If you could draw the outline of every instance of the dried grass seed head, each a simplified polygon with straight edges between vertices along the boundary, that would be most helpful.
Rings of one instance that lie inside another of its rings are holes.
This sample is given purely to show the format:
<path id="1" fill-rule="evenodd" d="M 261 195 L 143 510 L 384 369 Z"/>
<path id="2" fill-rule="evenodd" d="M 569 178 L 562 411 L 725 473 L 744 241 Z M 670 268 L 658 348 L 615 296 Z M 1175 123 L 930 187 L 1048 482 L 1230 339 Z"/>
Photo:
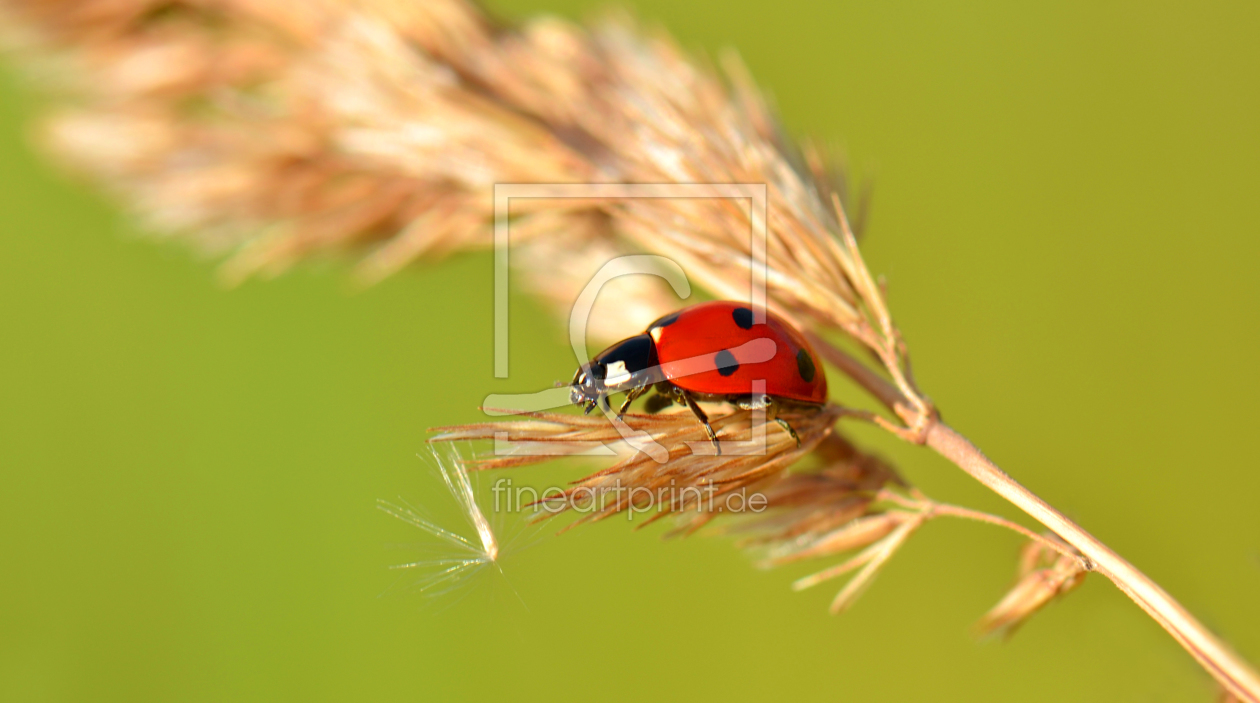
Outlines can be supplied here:
<path id="1" fill-rule="evenodd" d="M 865 344 L 891 345 L 883 300 L 847 236 L 844 214 L 834 206 L 847 190 L 816 151 L 801 151 L 787 139 L 737 60 L 725 58 L 727 78 L 687 57 L 663 32 L 646 31 L 621 15 L 585 27 L 546 17 L 514 28 L 488 20 L 473 5 L 455 0 L 303 3 L 302 10 L 262 0 L 189 3 L 171 14 L 156 0 L 70 1 L 3 0 L 12 20 L 29 29 L 44 52 L 70 58 L 77 107 L 55 120 L 49 131 L 65 156 L 125 195 L 159 229 L 176 231 L 213 252 L 240 250 L 227 269 L 232 280 L 256 272 L 274 273 L 309 257 L 367 249 L 363 278 L 374 281 L 416 259 L 489 244 L 491 211 L 485 195 L 488 182 L 747 182 L 768 184 L 771 209 L 768 226 L 771 306 L 801 325 L 811 319 L 847 330 Z M 644 249 L 677 259 L 710 290 L 725 297 L 744 297 L 748 277 L 750 217 L 739 204 L 717 200 L 653 199 L 584 203 L 580 210 L 601 213 L 600 226 L 578 228 L 613 253 Z M 552 236 L 574 224 L 563 216 L 540 221 Z M 577 279 L 588 279 L 594 262 L 569 261 Z M 563 251 L 543 235 L 535 243 L 544 257 Z M 525 266 L 525 278 L 545 278 L 535 265 Z"/>
<path id="2" fill-rule="evenodd" d="M 626 427 L 663 447 L 669 459 L 662 463 L 630 445 L 607 418 L 565 413 L 519 413 L 519 419 L 440 428 L 430 441 L 495 440 L 497 451 L 477 458 L 471 466 L 478 470 L 515 468 L 591 451 L 593 442 L 608 446 L 621 456 L 613 465 L 577 481 L 560 496 L 553 498 L 560 512 L 581 507 L 582 522 L 601 519 L 633 507 L 631 489 L 645 489 L 644 499 L 668 487 L 675 496 L 686 488 L 703 488 L 721 495 L 755 486 L 778 474 L 818 445 L 831 431 L 840 409 L 831 406 L 783 413 L 796 428 L 800 445 L 775 424 L 749 410 L 716 409 L 709 421 L 722 441 L 753 441 L 755 431 L 764 433 L 764 450 L 744 455 L 730 449 L 715 455 L 704 429 L 689 412 L 665 412 L 654 415 L 627 414 L 625 420 Z M 655 505 L 664 514 L 698 508 L 694 503 L 668 501 Z M 592 497 L 600 501 L 596 509 L 582 502 Z"/>

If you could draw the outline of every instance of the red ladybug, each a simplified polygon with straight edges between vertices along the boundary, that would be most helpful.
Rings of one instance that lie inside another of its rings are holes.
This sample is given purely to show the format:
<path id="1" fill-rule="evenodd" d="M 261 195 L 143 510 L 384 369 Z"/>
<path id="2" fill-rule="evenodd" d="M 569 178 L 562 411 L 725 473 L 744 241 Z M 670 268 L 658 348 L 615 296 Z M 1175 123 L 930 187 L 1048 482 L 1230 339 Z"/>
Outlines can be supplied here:
<path id="1" fill-rule="evenodd" d="M 577 371 L 571 385 L 570 400 L 590 412 L 597 406 L 609 412 L 608 395 L 620 392 L 626 397 L 618 412 L 619 419 L 634 400 L 653 389 L 658 393 L 646 402 L 650 413 L 674 403 L 687 405 L 703 425 L 716 447 L 716 435 L 697 401 L 729 402 L 743 409 L 763 408 L 800 444 L 794 429 L 774 413 L 783 406 L 820 406 L 828 400 L 825 373 L 803 335 L 776 314 L 766 311 L 764 323 L 754 324 L 752 307 L 738 302 L 716 301 L 690 306 L 654 321 L 646 332 L 613 344 Z M 753 393 L 753 380 L 765 381 L 763 393 Z"/>

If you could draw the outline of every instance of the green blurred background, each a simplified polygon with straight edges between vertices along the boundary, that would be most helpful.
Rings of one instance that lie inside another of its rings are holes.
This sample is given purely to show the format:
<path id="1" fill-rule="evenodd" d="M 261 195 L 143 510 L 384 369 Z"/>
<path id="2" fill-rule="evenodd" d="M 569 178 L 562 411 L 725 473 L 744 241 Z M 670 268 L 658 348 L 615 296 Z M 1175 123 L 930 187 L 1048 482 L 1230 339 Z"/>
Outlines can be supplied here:
<path id="1" fill-rule="evenodd" d="M 916 535 L 848 615 L 828 617 L 829 588 L 794 595 L 787 584 L 804 570 L 761 572 L 720 538 L 665 542 L 616 520 L 553 537 L 504 560 L 509 584 L 493 573 L 446 597 L 377 596 L 394 581 L 386 566 L 412 558 L 389 545 L 421 536 L 373 509 L 374 499 L 400 495 L 453 519 L 456 511 L 418 459 L 429 426 L 475 420 L 486 393 L 536 389 L 572 373 L 561 330 L 529 299 L 514 301 L 511 380 L 492 379 L 491 260 L 479 255 L 402 275 L 361 293 L 339 268 L 306 270 L 225 292 L 211 266 L 174 245 L 142 241 L 118 208 L 41 161 L 25 138 L 36 104 L 7 69 L 0 93 L 0 699 L 90 701 L 600 699 L 1210 701 L 1214 686 L 1187 655 L 1109 583 L 1095 577 L 1006 642 L 976 642 L 967 629 L 1009 585 L 1019 540 L 989 527 L 940 521 Z M 1260 239 L 1260 5 L 1254 2 L 856 3 L 640 0 L 635 9 L 699 51 L 737 47 L 794 129 L 840 145 L 877 188 L 867 258 L 889 280 L 894 311 L 914 352 L 919 379 L 950 420 L 1011 472 L 1155 578 L 1252 661 L 1260 661 L 1260 481 L 1255 458 Z M 867 430 L 854 430 L 934 497 L 1016 515 L 945 461 Z M 547 11 L 579 18 L 598 8 L 576 0 L 493 2 L 508 17 Z M 573 467 L 532 471 L 535 481 L 576 477 Z"/>

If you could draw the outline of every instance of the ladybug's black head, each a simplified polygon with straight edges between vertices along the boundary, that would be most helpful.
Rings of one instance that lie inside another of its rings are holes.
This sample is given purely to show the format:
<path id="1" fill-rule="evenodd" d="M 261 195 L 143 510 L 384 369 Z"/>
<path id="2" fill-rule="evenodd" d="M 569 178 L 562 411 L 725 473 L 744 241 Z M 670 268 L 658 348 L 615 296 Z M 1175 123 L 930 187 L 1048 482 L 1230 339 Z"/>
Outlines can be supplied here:
<path id="1" fill-rule="evenodd" d="M 573 404 L 586 406 L 585 413 L 591 412 L 597 405 L 607 413 L 609 409 L 607 395 L 648 386 L 664 379 L 659 367 L 654 342 L 648 334 L 642 334 L 614 344 L 599 354 L 589 363 L 578 370 L 571 384 L 570 398 Z"/>

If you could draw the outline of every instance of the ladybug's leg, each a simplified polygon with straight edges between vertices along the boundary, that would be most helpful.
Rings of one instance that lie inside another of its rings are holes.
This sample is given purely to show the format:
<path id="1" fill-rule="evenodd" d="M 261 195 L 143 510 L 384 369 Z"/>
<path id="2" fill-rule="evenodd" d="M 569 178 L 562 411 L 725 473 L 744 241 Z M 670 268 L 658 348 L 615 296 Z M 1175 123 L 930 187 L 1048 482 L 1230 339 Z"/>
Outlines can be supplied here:
<path id="1" fill-rule="evenodd" d="M 641 386 L 629 390 L 625 395 L 625 399 L 618 412 L 617 417 L 620 421 L 633 401 L 642 396 L 650 388 L 645 386 Z"/>
<path id="2" fill-rule="evenodd" d="M 778 416 L 779 404 L 772 398 L 766 395 L 765 400 L 765 405 L 768 418 L 773 420 L 784 429 L 795 442 L 798 449 L 801 445 L 801 440 L 794 428 L 784 419 Z"/>
<path id="3" fill-rule="evenodd" d="M 626 393 L 625 400 L 619 408 L 617 415 L 617 420 L 623 420 L 624 415 L 635 398 L 634 391 Z"/>
<path id="4" fill-rule="evenodd" d="M 766 416 L 767 420 L 773 420 L 786 431 L 788 435 L 796 441 L 796 446 L 800 447 L 800 437 L 787 422 L 784 418 L 779 417 L 779 404 L 774 397 L 768 396 L 761 396 L 762 407 L 766 407 Z"/>
<path id="5" fill-rule="evenodd" d="M 765 409 L 767 420 L 772 420 L 782 427 L 795 441 L 797 446 L 801 446 L 801 440 L 795 431 L 787 421 L 776 416 L 780 405 L 773 397 L 766 395 L 755 395 L 751 396 L 743 395 L 735 395 L 727 397 L 729 402 L 744 410 L 750 410 Z"/>
<path id="6" fill-rule="evenodd" d="M 721 449 L 715 432 L 710 423 L 707 415 L 698 405 L 689 392 L 679 389 L 681 397 L 685 403 L 704 427 L 717 453 L 721 455 Z"/>
<path id="7" fill-rule="evenodd" d="M 797 447 L 801 447 L 801 441 L 797 433 L 786 420 L 777 416 L 780 406 L 776 399 L 767 395 L 758 396 L 731 396 L 730 401 L 738 407 L 745 410 L 765 409 L 767 420 L 772 420 L 782 427 L 796 442 Z"/>
<path id="8" fill-rule="evenodd" d="M 776 417 L 775 422 L 781 426 L 795 441 L 798 448 L 801 446 L 801 440 L 797 433 L 787 421 L 781 418 Z"/>

